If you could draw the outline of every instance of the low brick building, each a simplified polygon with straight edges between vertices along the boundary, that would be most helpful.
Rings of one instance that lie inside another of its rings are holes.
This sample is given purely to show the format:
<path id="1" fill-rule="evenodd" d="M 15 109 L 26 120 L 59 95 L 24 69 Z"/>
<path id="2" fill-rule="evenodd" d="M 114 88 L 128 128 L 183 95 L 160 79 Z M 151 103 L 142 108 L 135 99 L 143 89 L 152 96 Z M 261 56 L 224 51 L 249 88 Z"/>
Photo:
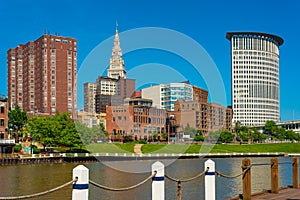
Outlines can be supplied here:
<path id="1" fill-rule="evenodd" d="M 106 109 L 107 119 L 106 130 L 110 135 L 110 139 L 114 141 L 115 140 L 120 140 L 124 139 L 124 137 L 128 136 L 132 136 L 136 140 L 143 139 L 148 140 L 152 140 L 154 134 L 158 134 L 159 137 L 161 137 L 161 133 L 165 133 L 166 119 L 167 115 L 165 109 L 160 109 L 149 106 L 137 105 L 126 105 L 122 106 L 107 106 Z"/>

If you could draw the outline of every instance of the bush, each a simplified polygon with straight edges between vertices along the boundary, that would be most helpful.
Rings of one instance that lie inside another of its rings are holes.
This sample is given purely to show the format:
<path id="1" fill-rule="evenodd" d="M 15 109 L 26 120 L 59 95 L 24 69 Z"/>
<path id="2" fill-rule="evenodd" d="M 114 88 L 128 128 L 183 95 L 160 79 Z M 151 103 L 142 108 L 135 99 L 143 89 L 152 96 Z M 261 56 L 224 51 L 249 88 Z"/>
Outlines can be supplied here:
<path id="1" fill-rule="evenodd" d="M 32 148 L 33 154 L 39 154 L 41 152 L 40 149 L 36 148 L 38 147 L 34 145 L 32 145 Z"/>
<path id="2" fill-rule="evenodd" d="M 18 152 L 22 150 L 22 146 L 20 145 L 15 145 L 14 148 L 14 152 Z"/>
<path id="3" fill-rule="evenodd" d="M 137 143 L 140 144 L 147 144 L 147 141 L 145 140 L 138 140 Z"/>

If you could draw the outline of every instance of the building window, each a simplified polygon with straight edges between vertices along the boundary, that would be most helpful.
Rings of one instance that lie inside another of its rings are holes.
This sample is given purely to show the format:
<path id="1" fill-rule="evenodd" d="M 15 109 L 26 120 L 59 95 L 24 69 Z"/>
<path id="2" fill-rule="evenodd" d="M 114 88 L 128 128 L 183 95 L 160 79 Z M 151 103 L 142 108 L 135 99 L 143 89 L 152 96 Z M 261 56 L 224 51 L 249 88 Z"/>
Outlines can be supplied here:
<path id="1" fill-rule="evenodd" d="M 4 113 L 5 111 L 4 112 L 4 107 L 2 107 L 4 106 L 0 107 L 0 113 Z"/>
<path id="2" fill-rule="evenodd" d="M 4 119 L 0 119 L 0 126 L 2 126 L 3 128 L 4 124 Z"/>

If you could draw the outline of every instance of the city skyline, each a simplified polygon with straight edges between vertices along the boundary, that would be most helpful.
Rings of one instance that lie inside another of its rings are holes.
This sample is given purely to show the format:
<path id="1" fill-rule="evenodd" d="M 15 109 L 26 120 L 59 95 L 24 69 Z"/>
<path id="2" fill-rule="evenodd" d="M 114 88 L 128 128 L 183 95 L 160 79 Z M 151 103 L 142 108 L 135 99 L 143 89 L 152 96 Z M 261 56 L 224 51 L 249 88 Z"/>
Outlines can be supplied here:
<path id="1" fill-rule="evenodd" d="M 297 54 L 299 29 L 295 29 L 299 23 L 299 1 L 281 4 L 275 4 L 271 1 L 255 1 L 246 7 L 242 2 L 236 1 L 227 2 L 217 1 L 211 3 L 192 1 L 186 4 L 180 1 L 164 2 L 154 1 L 150 4 L 146 2 L 132 1 L 129 5 L 121 1 L 107 2 L 90 1 L 84 4 L 78 2 L 68 1 L 58 2 L 54 1 L 42 3 L 35 1 L 27 2 L 17 1 L 15 2 L 2 2 L 0 8 L 0 15 L 3 20 L 0 23 L 2 27 L 6 27 L 6 31 L 0 33 L 4 40 L 0 45 L 0 80 L 1 84 L 0 93 L 7 95 L 7 76 L 6 51 L 13 46 L 37 39 L 45 31 L 50 30 L 53 35 L 57 32 L 63 36 L 76 38 L 78 42 L 78 66 L 80 67 L 85 58 L 93 48 L 106 39 L 115 35 L 115 21 L 118 20 L 120 33 L 127 30 L 144 27 L 160 27 L 175 30 L 187 35 L 195 40 L 204 47 L 215 63 L 222 77 L 226 91 L 226 98 L 227 106 L 231 104 L 231 77 L 230 42 L 224 37 L 227 31 L 254 31 L 274 34 L 283 38 L 285 42 L 280 49 L 280 79 L 281 121 L 300 119 L 300 107 L 299 103 L 300 97 L 294 90 L 299 84 L 297 80 Z M 135 77 L 130 76 L 130 69 L 135 66 L 155 62 L 175 68 L 185 68 L 189 64 L 173 55 L 166 52 L 148 50 L 132 52 L 123 55 L 128 74 L 128 78 L 143 79 L 143 76 Z M 208 88 L 203 80 L 190 82 L 204 89 Z M 64 9 L 69 7 L 68 12 L 80 13 L 80 15 L 71 15 Z M 111 53 L 112 43 L 110 47 L 103 54 Z M 186 71 L 187 77 L 194 72 Z M 106 65 L 109 66 L 109 60 L 105 60 Z M 16 26 L 17 21 L 23 22 Z M 121 36 L 122 48 L 124 41 Z"/>

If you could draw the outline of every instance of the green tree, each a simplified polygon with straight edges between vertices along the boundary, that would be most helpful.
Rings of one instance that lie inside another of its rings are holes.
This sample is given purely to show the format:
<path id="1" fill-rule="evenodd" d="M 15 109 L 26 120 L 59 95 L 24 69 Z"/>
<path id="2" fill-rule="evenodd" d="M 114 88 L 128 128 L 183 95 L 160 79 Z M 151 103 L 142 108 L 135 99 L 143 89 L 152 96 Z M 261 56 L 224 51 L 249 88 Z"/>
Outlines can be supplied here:
<path id="1" fill-rule="evenodd" d="M 272 136 L 273 139 L 275 139 L 275 138 L 274 134 L 276 127 L 277 129 L 276 124 L 274 121 L 270 120 L 268 121 L 266 121 L 264 128 L 265 133 Z"/>
<path id="2" fill-rule="evenodd" d="M 28 119 L 27 118 L 26 111 L 21 110 L 19 106 L 16 103 L 14 109 L 10 108 L 9 107 L 8 118 L 8 126 L 9 130 L 12 130 L 13 137 L 15 138 L 16 142 L 18 142 L 18 135 L 23 133 L 22 132 L 22 131 L 26 124 Z"/>
<path id="3" fill-rule="evenodd" d="M 162 133 L 161 136 L 164 140 L 167 140 L 168 136 L 168 134 L 164 133 Z"/>
<path id="4" fill-rule="evenodd" d="M 197 129 L 196 129 L 192 127 L 188 124 L 187 125 L 184 129 L 184 134 L 186 135 L 190 135 L 191 138 L 195 137 L 197 133 Z"/>
<path id="5" fill-rule="evenodd" d="M 277 127 L 275 126 L 273 135 L 276 139 L 281 140 L 287 139 L 286 138 L 286 131 L 285 129 L 281 127 Z"/>
<path id="6" fill-rule="evenodd" d="M 202 131 L 201 130 L 197 130 L 196 136 L 194 136 L 194 140 L 197 141 L 204 141 L 204 137 Z"/>
<path id="7" fill-rule="evenodd" d="M 286 139 L 293 141 L 294 140 L 299 141 L 300 139 L 300 138 L 299 134 L 298 134 L 292 130 L 287 130 L 286 133 Z"/>
<path id="8" fill-rule="evenodd" d="M 60 146 L 69 147 L 69 148 L 82 146 L 82 142 L 79 136 L 74 123 L 71 119 L 69 114 L 67 113 L 60 114 L 56 112 L 55 116 L 53 116 L 31 117 L 28 122 L 28 131 L 34 136 L 34 140 L 40 143 L 44 148 L 48 146 Z"/>
<path id="9" fill-rule="evenodd" d="M 219 140 L 224 143 L 232 142 L 234 138 L 234 134 L 233 134 L 227 130 L 223 130 L 220 135 Z"/>
<path id="10" fill-rule="evenodd" d="M 251 128 L 251 135 L 250 133 L 251 140 L 256 142 L 259 141 L 264 141 L 267 137 L 265 134 L 261 133 L 255 128 Z"/>

